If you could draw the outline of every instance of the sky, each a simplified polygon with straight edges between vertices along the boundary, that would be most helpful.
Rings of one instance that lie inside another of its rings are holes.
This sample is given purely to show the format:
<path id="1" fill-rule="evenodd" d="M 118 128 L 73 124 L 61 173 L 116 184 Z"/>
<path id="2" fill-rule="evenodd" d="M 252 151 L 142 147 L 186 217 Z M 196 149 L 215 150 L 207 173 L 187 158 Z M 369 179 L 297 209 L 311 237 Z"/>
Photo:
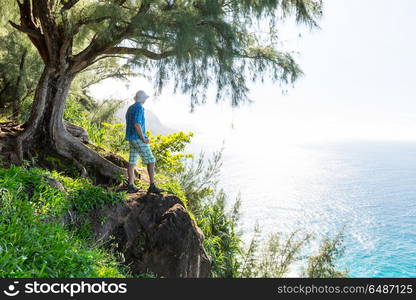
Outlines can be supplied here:
<path id="1" fill-rule="evenodd" d="M 214 98 L 206 105 L 199 107 L 195 113 L 189 114 L 189 97 L 181 94 L 173 95 L 171 90 L 167 89 L 158 97 L 153 97 L 146 105 L 166 126 L 183 130 L 191 129 L 219 141 L 230 132 L 217 134 L 225 128 L 243 136 L 253 136 L 263 138 L 272 134 L 282 141 L 299 142 L 352 139 L 377 140 L 397 140 L 416 141 L 416 122 L 415 81 L 413 72 L 416 68 L 416 41 L 413 37 L 416 26 L 416 0 L 325 0 L 324 15 L 320 23 L 321 30 L 310 31 L 291 23 L 284 26 L 282 30 L 282 36 L 286 43 L 286 48 L 298 52 L 295 56 L 305 74 L 286 94 L 282 94 L 280 88 L 270 82 L 263 84 L 250 85 L 250 98 L 254 100 L 253 104 L 233 109 L 227 103 L 213 104 Z M 142 78 L 134 78 L 128 84 L 113 80 L 108 80 L 92 88 L 91 94 L 99 98 L 116 97 L 129 100 L 138 89 L 143 89 L 152 95 L 152 83 Z"/>

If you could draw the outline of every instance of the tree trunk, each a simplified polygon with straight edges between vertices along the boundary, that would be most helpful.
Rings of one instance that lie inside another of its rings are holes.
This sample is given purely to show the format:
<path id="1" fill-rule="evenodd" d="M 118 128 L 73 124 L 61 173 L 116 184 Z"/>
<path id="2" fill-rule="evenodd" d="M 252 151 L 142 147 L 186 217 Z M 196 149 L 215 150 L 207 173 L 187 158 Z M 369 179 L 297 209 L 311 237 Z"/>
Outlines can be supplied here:
<path id="1" fill-rule="evenodd" d="M 42 0 L 36 1 L 17 1 L 20 13 L 20 26 L 11 22 L 12 26 L 27 34 L 32 43 L 37 49 L 45 65 L 44 69 L 35 92 L 35 96 L 29 121 L 24 125 L 25 129 L 15 140 L 18 159 L 22 161 L 26 156 L 30 158 L 32 149 L 46 153 L 54 152 L 61 156 L 73 161 L 74 165 L 81 169 L 81 174 L 86 175 L 86 168 L 92 168 L 95 174 L 108 179 L 118 180 L 120 174 L 126 173 L 124 169 L 118 167 L 98 154 L 68 132 L 63 122 L 63 116 L 66 99 L 71 83 L 78 72 L 92 64 L 95 58 L 110 46 L 93 43 L 74 58 L 72 49 L 75 36 L 77 32 L 77 24 L 69 24 L 68 20 L 57 22 L 58 18 L 52 8 L 54 1 Z M 69 1 L 74 4 L 78 1 Z"/>
<path id="2" fill-rule="evenodd" d="M 95 173 L 111 180 L 117 180 L 120 174 L 126 173 L 124 169 L 118 167 L 89 148 L 78 139 L 74 137 L 67 131 L 63 121 L 63 116 L 66 100 L 71 83 L 75 75 L 64 71 L 60 68 L 53 68 L 46 66 L 42 74 L 37 87 L 29 121 L 25 125 L 25 129 L 23 133 L 17 137 L 16 142 L 18 158 L 22 161 L 26 156 L 31 157 L 31 150 L 52 152 L 71 160 L 80 169 L 82 174 L 86 174 L 86 166 L 94 169 Z"/>
<path id="3" fill-rule="evenodd" d="M 24 69 L 26 56 L 27 54 L 27 49 L 24 49 L 24 50 L 21 57 L 19 68 L 19 72 L 18 77 L 16 83 L 16 92 L 14 96 L 12 110 L 13 111 L 12 115 L 12 119 L 16 122 L 20 114 L 21 95 L 22 94 L 21 89 L 22 91 L 21 85 Z"/>

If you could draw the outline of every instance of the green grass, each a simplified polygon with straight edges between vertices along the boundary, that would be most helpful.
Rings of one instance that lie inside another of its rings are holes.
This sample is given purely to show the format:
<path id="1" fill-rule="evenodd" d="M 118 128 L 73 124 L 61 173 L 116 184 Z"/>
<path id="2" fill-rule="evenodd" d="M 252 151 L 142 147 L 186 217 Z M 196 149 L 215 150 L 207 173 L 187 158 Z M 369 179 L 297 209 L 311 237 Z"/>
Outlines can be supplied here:
<path id="1" fill-rule="evenodd" d="M 121 202 L 127 195 L 123 192 L 109 192 L 103 188 L 99 186 L 94 186 L 87 180 L 83 178 L 74 179 L 69 177 L 63 176 L 59 174 L 54 172 L 53 176 L 63 183 L 67 191 L 67 201 L 79 212 L 87 212 L 93 208 L 102 206 L 106 204 L 115 204 Z"/>
<path id="2" fill-rule="evenodd" d="M 10 192 L 14 198 L 24 200 L 30 204 L 35 214 L 41 214 L 45 216 L 60 216 L 68 208 L 70 204 L 66 199 L 65 194 L 47 184 L 47 178 L 52 178 L 51 174 L 47 171 L 36 168 L 32 168 L 28 169 L 20 167 L 13 166 L 8 169 L 0 169 L 0 188 Z"/>
<path id="3" fill-rule="evenodd" d="M 122 199 L 122 194 L 106 193 L 104 189 L 90 185 L 82 180 L 76 180 L 56 175 L 60 179 L 64 179 L 64 185 L 67 191 L 63 192 L 46 184 L 47 178 L 55 177 L 48 171 L 34 168 L 28 169 L 13 166 L 9 169 L 0 169 L 0 233 L 0 277 L 127 277 L 125 269 L 119 264 L 113 255 L 103 249 L 93 246 L 79 234 L 53 222 L 45 222 L 47 217 L 60 217 L 71 206 L 81 211 L 85 211 L 95 206 L 107 203 L 113 203 Z"/>

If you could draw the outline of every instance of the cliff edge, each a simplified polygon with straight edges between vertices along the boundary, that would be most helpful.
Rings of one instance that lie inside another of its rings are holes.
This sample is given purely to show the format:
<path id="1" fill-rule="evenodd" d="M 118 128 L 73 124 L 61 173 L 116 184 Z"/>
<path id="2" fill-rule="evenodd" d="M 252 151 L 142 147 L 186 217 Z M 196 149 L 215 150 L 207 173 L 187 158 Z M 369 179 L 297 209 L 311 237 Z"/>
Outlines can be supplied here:
<path id="1" fill-rule="evenodd" d="M 191 278 L 208 277 L 210 270 L 210 260 L 203 246 L 204 235 L 191 218 L 180 199 L 172 195 L 162 195 L 138 193 L 131 195 L 124 202 L 113 205 L 108 205 L 90 212 L 92 228 L 96 241 L 115 243 L 117 250 L 124 254 L 126 264 L 133 274 L 152 273 L 162 277 L 175 278 Z"/>

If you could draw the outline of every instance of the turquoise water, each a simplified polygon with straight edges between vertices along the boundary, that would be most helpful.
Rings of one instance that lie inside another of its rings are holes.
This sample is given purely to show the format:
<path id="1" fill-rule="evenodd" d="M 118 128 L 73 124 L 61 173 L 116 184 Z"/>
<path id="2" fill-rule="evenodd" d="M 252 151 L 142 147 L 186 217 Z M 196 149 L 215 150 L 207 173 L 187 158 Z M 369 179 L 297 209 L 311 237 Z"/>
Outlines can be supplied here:
<path id="1" fill-rule="evenodd" d="M 416 144 L 402 143 L 343 143 L 320 148 L 332 153 L 334 160 L 327 163 L 337 165 L 338 172 L 348 171 L 345 178 L 334 177 L 324 179 L 331 181 L 329 192 L 323 200 L 335 204 L 328 210 L 337 217 L 333 223 L 334 227 L 346 226 L 346 253 L 339 265 L 349 268 L 352 277 L 416 277 Z"/>
<path id="2" fill-rule="evenodd" d="M 323 236 L 327 234 L 334 235 L 344 227 L 346 252 L 344 256 L 338 263 L 340 267 L 349 269 L 351 277 L 416 277 L 416 143 L 380 142 L 353 142 L 295 145 L 279 144 L 255 151 L 244 142 L 241 143 L 231 137 L 225 149 L 222 185 L 228 194 L 235 196 L 240 192 L 243 201 L 242 208 L 242 220 L 245 237 L 249 238 L 255 223 L 259 222 L 264 234 L 275 232 L 290 232 L 297 228 Z"/>

